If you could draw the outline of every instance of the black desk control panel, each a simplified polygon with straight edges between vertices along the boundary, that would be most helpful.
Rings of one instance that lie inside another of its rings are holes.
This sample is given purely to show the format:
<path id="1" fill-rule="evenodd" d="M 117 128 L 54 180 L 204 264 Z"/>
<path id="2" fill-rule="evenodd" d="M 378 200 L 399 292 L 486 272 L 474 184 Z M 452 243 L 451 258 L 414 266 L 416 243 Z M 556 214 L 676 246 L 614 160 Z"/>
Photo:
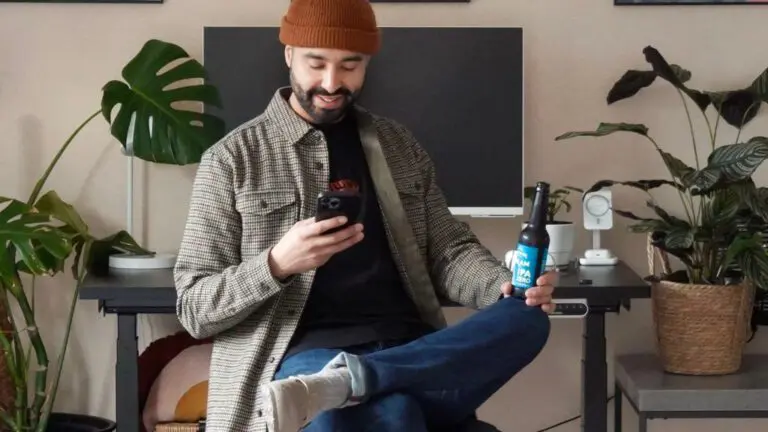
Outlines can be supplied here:
<path id="1" fill-rule="evenodd" d="M 589 307 L 587 299 L 555 299 L 555 311 L 549 315 L 552 318 L 581 318 L 586 317 L 589 312 Z"/>

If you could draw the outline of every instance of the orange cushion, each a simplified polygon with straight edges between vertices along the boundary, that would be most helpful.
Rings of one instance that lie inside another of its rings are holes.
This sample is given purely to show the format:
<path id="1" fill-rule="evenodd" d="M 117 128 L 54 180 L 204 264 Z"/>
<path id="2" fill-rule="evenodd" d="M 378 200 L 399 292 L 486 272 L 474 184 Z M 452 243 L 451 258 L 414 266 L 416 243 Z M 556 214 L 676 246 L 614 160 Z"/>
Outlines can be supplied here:
<path id="1" fill-rule="evenodd" d="M 209 372 L 212 349 L 212 344 L 207 343 L 186 348 L 171 360 L 163 369 L 152 385 L 143 412 L 143 422 L 146 430 L 153 431 L 156 424 L 168 422 L 186 422 L 193 423 L 205 418 L 206 414 Z"/>

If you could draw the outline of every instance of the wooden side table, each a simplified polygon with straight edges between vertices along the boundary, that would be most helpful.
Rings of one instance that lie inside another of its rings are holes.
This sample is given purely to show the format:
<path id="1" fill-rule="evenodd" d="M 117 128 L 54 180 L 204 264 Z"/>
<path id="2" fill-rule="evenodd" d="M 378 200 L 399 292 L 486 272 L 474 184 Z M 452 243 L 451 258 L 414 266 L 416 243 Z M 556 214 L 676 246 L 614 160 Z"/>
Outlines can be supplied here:
<path id="1" fill-rule="evenodd" d="M 768 355 L 748 355 L 744 357 L 742 369 L 738 373 L 721 376 L 690 376 L 665 373 L 657 356 L 652 354 L 635 354 L 617 357 L 615 364 L 615 431 L 620 432 L 622 420 L 621 412 L 623 397 L 625 396 L 639 417 L 639 432 L 647 432 L 647 419 L 662 418 L 768 418 Z"/>

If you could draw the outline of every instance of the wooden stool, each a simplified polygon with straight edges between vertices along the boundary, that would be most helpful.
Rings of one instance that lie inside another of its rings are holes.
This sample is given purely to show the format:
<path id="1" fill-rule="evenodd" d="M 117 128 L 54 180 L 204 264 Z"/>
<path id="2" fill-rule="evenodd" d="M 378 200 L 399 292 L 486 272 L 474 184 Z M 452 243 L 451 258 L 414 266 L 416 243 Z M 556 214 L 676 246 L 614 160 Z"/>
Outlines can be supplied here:
<path id="1" fill-rule="evenodd" d="M 768 418 L 768 355 L 745 355 L 742 368 L 737 374 L 719 376 L 700 376 L 680 375 L 665 373 L 657 356 L 652 354 L 636 354 L 617 357 L 615 364 L 615 431 L 620 432 L 622 417 L 621 412 L 623 397 L 625 396 L 639 417 L 639 432 L 647 432 L 647 420 L 657 418 Z"/>

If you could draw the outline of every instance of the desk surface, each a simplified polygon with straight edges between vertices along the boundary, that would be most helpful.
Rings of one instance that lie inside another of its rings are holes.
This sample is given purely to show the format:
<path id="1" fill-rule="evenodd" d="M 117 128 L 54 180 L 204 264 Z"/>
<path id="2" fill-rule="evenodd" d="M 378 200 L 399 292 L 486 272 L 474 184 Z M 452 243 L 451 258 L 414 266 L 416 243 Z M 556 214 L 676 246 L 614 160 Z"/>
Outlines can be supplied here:
<path id="1" fill-rule="evenodd" d="M 110 269 L 109 274 L 104 276 L 88 275 L 80 291 L 80 300 L 99 300 L 108 303 L 107 307 L 147 307 L 171 309 L 175 307 L 176 295 L 172 269 L 148 270 L 134 270 Z M 582 267 L 566 272 L 561 272 L 555 292 L 555 298 L 585 298 L 592 304 L 613 304 L 636 298 L 648 298 L 650 294 L 649 284 L 628 266 L 622 262 L 615 266 L 595 267 Z"/>

